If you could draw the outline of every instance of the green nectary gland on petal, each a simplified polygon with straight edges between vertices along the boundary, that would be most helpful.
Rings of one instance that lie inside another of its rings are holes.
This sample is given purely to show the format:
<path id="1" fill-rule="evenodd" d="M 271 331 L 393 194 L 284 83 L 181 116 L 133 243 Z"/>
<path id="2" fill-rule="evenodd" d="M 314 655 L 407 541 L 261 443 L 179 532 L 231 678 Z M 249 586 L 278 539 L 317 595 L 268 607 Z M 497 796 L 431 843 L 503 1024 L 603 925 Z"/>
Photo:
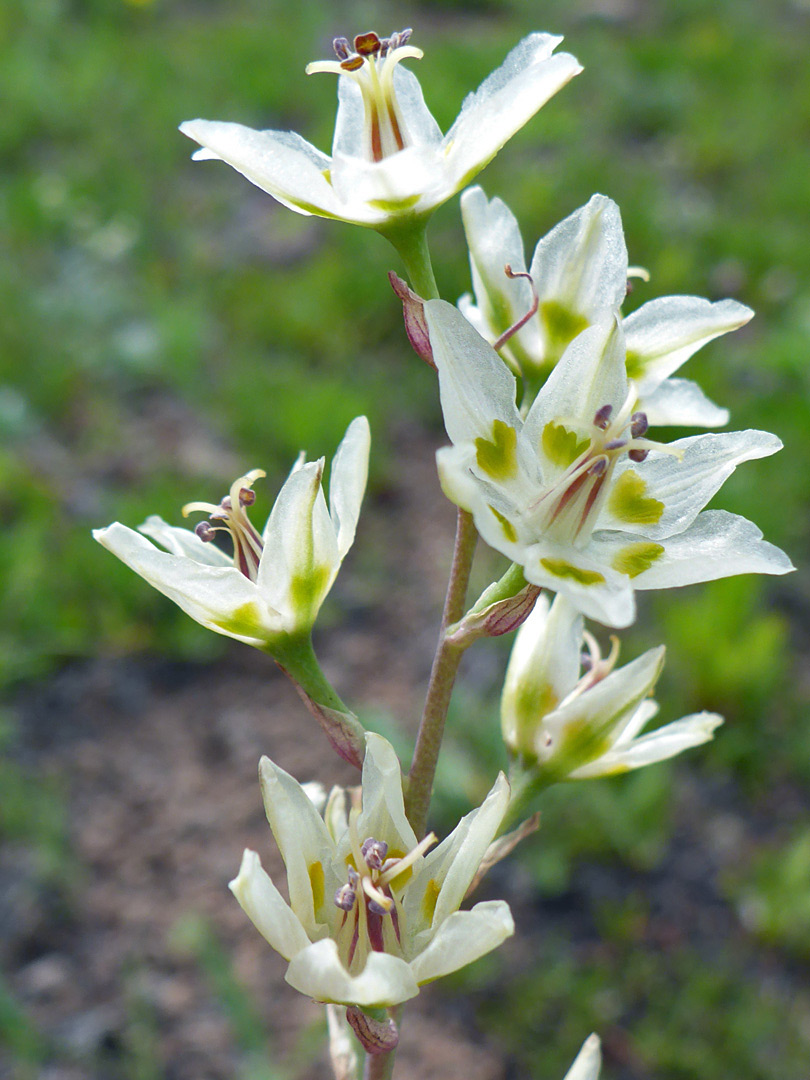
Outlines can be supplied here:
<path id="1" fill-rule="evenodd" d="M 313 904 L 314 911 L 317 912 L 322 908 L 325 900 L 325 877 L 323 865 L 319 860 L 309 865 L 308 870 L 309 877 L 312 890 Z"/>
<path id="2" fill-rule="evenodd" d="M 645 495 L 647 488 L 646 481 L 633 470 L 628 470 L 622 474 L 614 484 L 609 497 L 608 508 L 611 514 L 620 521 L 633 524 L 646 525 L 658 524 L 663 514 L 664 505 L 661 501 Z"/>
<path id="3" fill-rule="evenodd" d="M 256 603 L 250 601 L 235 609 L 227 618 L 213 621 L 213 625 L 229 634 L 244 637 L 262 638 L 266 636 L 266 631 L 262 624 L 259 607 Z"/>
<path id="4" fill-rule="evenodd" d="M 320 602 L 329 583 L 330 569 L 327 565 L 313 567 L 308 573 L 293 574 L 290 583 L 290 595 L 292 606 L 296 611 L 307 612 L 313 612 Z"/>
<path id="5" fill-rule="evenodd" d="M 493 423 L 492 436 L 491 441 L 482 437 L 475 438 L 476 456 L 477 464 L 481 470 L 494 480 L 502 481 L 512 478 L 517 473 L 517 434 L 516 430 L 497 418 Z"/>
<path id="6" fill-rule="evenodd" d="M 588 586 L 604 584 L 606 578 L 600 572 L 584 569 L 562 559 L 542 558 L 539 562 L 547 571 L 558 578 L 572 580 L 582 585 Z"/>
<path id="7" fill-rule="evenodd" d="M 512 523 L 501 513 L 496 509 L 490 505 L 489 508 L 498 521 L 507 540 L 512 543 L 517 543 L 518 537 L 517 531 Z"/>
<path id="8" fill-rule="evenodd" d="M 577 433 L 553 421 L 549 421 L 544 427 L 541 440 L 543 450 L 551 462 L 560 468 L 567 468 L 583 453 L 588 449 L 591 440 L 587 437 L 581 439 Z"/>
<path id="9" fill-rule="evenodd" d="M 646 367 L 646 362 L 644 357 L 633 351 L 628 350 L 626 353 L 626 370 L 627 378 L 633 380 L 638 380 L 644 375 Z"/>
<path id="10" fill-rule="evenodd" d="M 615 570 L 628 576 L 634 578 L 648 570 L 653 563 L 664 554 L 665 549 L 662 545 L 649 541 L 644 541 L 630 544 L 620 550 L 613 558 L 612 565 Z"/>
<path id="11" fill-rule="evenodd" d="M 582 331 L 588 327 L 589 323 L 583 316 L 567 308 L 556 300 L 548 300 L 540 304 L 539 310 L 540 318 L 544 328 L 549 350 L 555 357 L 561 354 L 569 343 Z"/>

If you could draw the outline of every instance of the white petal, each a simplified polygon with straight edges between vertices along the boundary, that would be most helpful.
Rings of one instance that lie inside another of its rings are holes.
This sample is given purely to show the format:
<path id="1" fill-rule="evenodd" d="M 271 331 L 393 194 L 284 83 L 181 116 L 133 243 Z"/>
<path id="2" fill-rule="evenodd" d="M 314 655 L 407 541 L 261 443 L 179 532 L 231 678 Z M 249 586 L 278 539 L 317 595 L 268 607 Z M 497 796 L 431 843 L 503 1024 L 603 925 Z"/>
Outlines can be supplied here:
<path id="1" fill-rule="evenodd" d="M 601 1064 L 600 1042 L 596 1034 L 591 1034 L 586 1040 L 573 1064 L 563 1080 L 598 1080 Z"/>
<path id="2" fill-rule="evenodd" d="M 762 533 L 753 523 L 739 516 L 718 510 L 701 512 L 688 530 L 663 540 L 664 553 L 647 569 L 632 580 L 633 588 L 642 590 L 682 586 L 745 573 L 783 574 L 795 569 L 784 552 L 762 539 Z M 627 543 L 625 538 L 606 532 L 592 536 L 590 548 L 598 551 L 608 565 Z"/>
<path id="3" fill-rule="evenodd" d="M 659 713 L 659 705 L 653 700 L 647 697 L 638 707 L 625 724 L 614 744 L 615 751 L 628 744 L 641 732 L 648 722 Z"/>
<path id="4" fill-rule="evenodd" d="M 370 441 L 370 429 L 366 417 L 359 417 L 351 422 L 333 460 L 330 481 L 330 512 L 337 539 L 338 556 L 341 561 L 353 543 L 361 505 L 367 482 Z"/>
<path id="5" fill-rule="evenodd" d="M 618 464 L 612 480 L 612 492 L 604 502 L 597 521 L 596 529 L 616 529 L 657 540 L 686 529 L 740 463 L 769 456 L 782 448 L 782 443 L 777 437 L 767 432 L 750 430 L 744 431 L 694 436 L 672 442 L 669 446 L 680 452 L 680 457 L 654 451 L 643 463 L 634 463 L 625 457 Z M 636 483 L 644 483 L 638 500 L 654 500 L 660 504 L 660 515 L 656 521 L 633 522 L 625 516 L 616 516 L 613 510 L 621 510 L 611 497 L 626 473 L 632 473 Z"/>
<path id="6" fill-rule="evenodd" d="M 264 547 L 258 573 L 257 585 L 273 606 L 284 612 L 289 630 L 311 626 L 325 596 L 331 587 L 340 564 L 335 533 L 321 487 L 324 459 L 314 462 L 308 462 L 294 469 L 283 485 L 274 505 L 265 530 Z"/>
<path id="7" fill-rule="evenodd" d="M 442 171 L 437 149 L 412 146 L 390 155 L 377 162 L 337 153 L 332 159 L 331 180 L 337 197 L 341 200 L 342 216 L 345 220 L 375 226 L 389 220 L 392 215 L 431 208 L 446 200 L 453 193 L 442 181 Z"/>
<path id="8" fill-rule="evenodd" d="M 650 394 L 666 377 L 674 372 L 702 346 L 722 334 L 737 329 L 749 321 L 753 315 L 751 309 L 730 299 L 714 302 L 694 296 L 671 296 L 653 299 L 627 317 L 624 324 L 628 356 L 628 374 L 637 380 L 640 394 Z"/>
<path id="9" fill-rule="evenodd" d="M 590 431 L 597 411 L 606 405 L 611 405 L 615 415 L 624 403 L 627 393 L 624 357 L 624 339 L 620 322 L 616 316 L 605 316 L 577 336 L 566 349 L 534 401 L 526 420 L 525 437 L 544 459 L 542 435 L 548 421 L 571 424 L 579 423 L 583 431 Z M 547 461 L 546 470 L 560 471 L 559 466 Z"/>
<path id="10" fill-rule="evenodd" d="M 610 557 L 592 542 L 586 550 L 578 550 L 544 541 L 525 548 L 520 559 L 527 580 L 549 590 L 563 594 L 585 616 L 612 627 L 621 628 L 628 626 L 634 621 L 636 611 L 633 593 L 626 577 L 612 570 L 609 562 L 615 552 L 610 548 Z"/>
<path id="11" fill-rule="evenodd" d="M 229 883 L 229 887 L 245 912 L 270 945 L 288 961 L 297 953 L 309 945 L 310 941 L 300 921 L 282 897 L 263 868 L 257 854 L 247 848 L 244 852 L 238 876 Z"/>
<path id="12" fill-rule="evenodd" d="M 297 990 L 319 1001 L 365 1007 L 392 1006 L 418 995 L 418 985 L 408 964 L 401 959 L 385 953 L 371 952 L 362 972 L 354 976 L 349 974 L 340 961 L 336 944 L 332 939 L 322 939 L 294 956 L 285 976 L 287 982 Z"/>
<path id="13" fill-rule="evenodd" d="M 594 195 L 585 206 L 576 211 L 554 228 L 537 244 L 530 269 L 540 300 L 540 317 L 543 322 L 543 305 L 551 301 L 561 306 L 567 314 L 584 320 L 587 325 L 592 324 L 603 311 L 618 311 L 626 295 L 628 258 L 619 208 L 613 201 L 602 195 Z M 547 336 L 546 349 L 558 344 Z"/>
<path id="14" fill-rule="evenodd" d="M 652 395 L 640 397 L 638 408 L 645 413 L 651 426 L 721 427 L 728 423 L 729 412 L 710 401 L 697 384 L 691 381 L 677 378 L 668 378 L 653 390 Z"/>
<path id="15" fill-rule="evenodd" d="M 426 949 L 411 962 L 411 970 L 416 980 L 420 985 L 443 976 L 473 962 L 493 949 L 514 933 L 514 923 L 508 905 L 503 901 L 486 901 L 478 904 L 469 911 L 457 911 L 444 921 Z"/>
<path id="16" fill-rule="evenodd" d="M 616 748 L 593 762 L 569 774 L 569 779 L 580 779 L 612 775 L 635 769 L 671 758 L 687 749 L 698 746 L 713 739 L 715 730 L 723 723 L 723 718 L 716 714 L 703 712 L 689 716 L 658 729 L 645 736 L 636 739 L 620 749 Z"/>
<path id="17" fill-rule="evenodd" d="M 405 815 L 402 786 L 402 774 L 399 760 L 391 744 L 381 736 L 371 732 L 366 732 L 366 753 L 363 764 L 362 779 L 363 807 L 358 822 L 361 842 L 370 837 L 387 842 L 391 846 L 400 846 L 405 854 L 417 845 L 417 839 Z"/>
<path id="18" fill-rule="evenodd" d="M 502 729 L 506 743 L 513 748 L 530 749 L 523 741 L 537 725 L 544 714 L 555 708 L 575 687 L 580 674 L 583 621 L 576 607 L 558 593 L 551 610 L 545 594 L 539 597 L 533 610 L 516 635 L 506 674 L 501 701 Z"/>
<path id="19" fill-rule="evenodd" d="M 586 730 L 593 736 L 593 752 L 600 757 L 620 735 L 627 720 L 632 718 L 642 700 L 652 692 L 664 664 L 664 648 L 660 647 L 649 651 L 623 667 L 615 670 L 595 685 L 545 717 L 542 727 L 543 733 L 552 736 L 552 747 L 564 745 L 566 732 L 570 729 Z M 541 744 L 537 751 L 545 750 Z"/>
<path id="20" fill-rule="evenodd" d="M 495 837 L 508 807 L 510 796 L 510 788 L 505 776 L 501 772 L 483 804 L 463 817 L 451 834 L 436 848 L 428 854 L 405 893 L 406 923 L 411 934 L 415 930 L 421 914 L 414 906 L 413 899 L 421 905 L 425 888 L 430 881 L 432 889 L 438 887 L 439 891 L 430 925 L 434 929 L 440 927 L 449 916 L 459 908 L 489 846 Z M 406 901 L 413 897 L 411 904 Z"/>
<path id="21" fill-rule="evenodd" d="M 163 552 L 135 531 L 117 522 L 106 528 L 93 531 L 94 538 L 202 625 L 219 633 L 258 647 L 266 646 L 268 639 L 285 631 L 280 614 L 268 606 L 253 583 L 233 567 L 202 565 L 187 557 Z"/>
<path id="22" fill-rule="evenodd" d="M 296 780 L 267 757 L 260 760 L 259 772 L 266 815 L 287 870 L 290 905 L 311 937 L 316 936 L 328 916 L 333 914 L 332 900 L 336 889 L 343 884 L 334 871 L 335 846 L 323 821 L 302 787 Z"/>
<path id="23" fill-rule="evenodd" d="M 179 130 L 206 148 L 208 157 L 215 156 L 226 162 L 257 186 L 291 209 L 306 215 L 312 214 L 355 221 L 361 224 L 368 224 L 380 217 L 369 208 L 352 205 L 347 218 L 346 210 L 325 175 L 330 168 L 331 160 L 294 132 L 258 131 L 239 124 L 215 121 L 193 120 L 182 124 Z"/>
<path id="24" fill-rule="evenodd" d="M 457 119 L 444 139 L 448 170 L 456 190 L 464 186 L 542 106 L 554 94 L 582 69 L 574 57 L 568 54 L 550 55 L 562 38 L 546 34 L 534 33 L 525 38 L 510 52 L 501 66 L 487 78 L 475 92 L 467 96 Z"/>
<path id="25" fill-rule="evenodd" d="M 453 443 L 468 442 L 480 437 L 490 440 L 493 430 L 493 421 L 497 420 L 516 431 L 522 426 L 515 403 L 516 389 L 515 379 L 494 351 L 468 323 L 456 308 L 442 300 L 432 300 L 424 305 L 434 357 L 439 372 L 441 399 L 446 429 Z"/>
<path id="26" fill-rule="evenodd" d="M 190 529 L 171 526 L 158 516 L 151 516 L 137 528 L 139 532 L 158 543 L 172 554 L 188 557 L 199 563 L 212 566 L 233 566 L 233 559 L 214 543 L 204 542 Z"/>
<path id="27" fill-rule="evenodd" d="M 480 186 L 464 191 L 461 198 L 461 209 L 469 252 L 473 287 L 486 328 L 484 335 L 491 343 L 529 311 L 533 301 L 531 283 L 523 277 L 509 278 L 504 270 L 507 265 L 516 273 L 526 271 L 523 243 L 516 219 L 507 206 L 498 198 L 488 201 Z M 532 320 L 518 335 L 524 347 L 536 356 L 539 352 L 540 341 L 536 321 Z M 472 319 L 464 308 L 458 305 L 468 319 L 481 333 L 481 326 Z"/>

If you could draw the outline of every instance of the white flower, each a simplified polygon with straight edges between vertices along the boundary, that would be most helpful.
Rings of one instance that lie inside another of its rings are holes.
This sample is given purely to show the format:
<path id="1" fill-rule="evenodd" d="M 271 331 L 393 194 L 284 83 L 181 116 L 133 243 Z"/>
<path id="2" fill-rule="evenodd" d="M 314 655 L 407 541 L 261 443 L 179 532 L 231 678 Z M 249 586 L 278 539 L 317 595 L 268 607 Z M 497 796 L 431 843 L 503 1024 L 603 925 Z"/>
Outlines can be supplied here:
<path id="1" fill-rule="evenodd" d="M 405 217 L 425 216 L 467 184 L 552 95 L 582 69 L 569 54 L 551 54 L 563 38 L 539 33 L 528 35 L 509 54 L 503 64 L 466 98 L 456 121 L 444 137 L 425 104 L 417 78 L 399 62 L 422 57 L 422 51 L 409 44 L 409 29 L 382 41 L 374 32 L 357 36 L 352 49 L 345 37 L 334 40 L 337 60 L 309 64 L 308 73 L 327 71 L 339 74 L 339 99 L 332 156 L 328 157 L 294 132 L 256 131 L 239 124 L 198 120 L 181 124 L 181 131 L 202 145 L 194 159 L 221 158 L 283 204 L 300 213 L 344 220 L 373 228 L 380 228 Z"/>
<path id="2" fill-rule="evenodd" d="M 459 308 L 492 345 L 537 304 L 536 314 L 517 330 L 502 347 L 504 358 L 518 371 L 532 378 L 551 369 L 577 334 L 609 314 L 618 313 L 627 295 L 628 260 L 619 207 L 607 197 L 597 194 L 539 241 L 527 272 L 518 223 L 501 199 L 489 200 L 478 186 L 463 193 L 461 204 L 470 257 L 475 304 L 468 293 L 459 302 Z M 670 376 L 704 344 L 749 322 L 754 312 L 731 299 L 713 302 L 695 296 L 673 296 L 649 301 L 624 319 L 628 376 L 634 380 L 639 402 L 651 425 L 720 426 L 728 421 L 728 412 L 711 403 L 695 383 Z M 514 276 L 504 273 L 508 263 Z"/>
<path id="3" fill-rule="evenodd" d="M 591 1034 L 585 1041 L 577 1057 L 563 1080 L 598 1080 L 601 1064 L 600 1040 L 595 1034 Z"/>
<path id="4" fill-rule="evenodd" d="M 433 355 L 438 370 L 445 425 L 454 447 L 439 450 L 438 464 L 444 490 L 450 499 L 473 514 L 478 531 L 489 544 L 523 567 L 527 581 L 566 594 L 585 615 L 614 626 L 629 626 L 635 615 L 633 591 L 679 586 L 742 573 L 784 573 L 793 568 L 783 552 L 762 540 L 760 531 L 746 519 L 719 510 L 699 512 L 740 462 L 770 455 L 782 447 L 775 435 L 757 431 L 699 435 L 664 444 L 646 439 L 647 417 L 634 409 L 638 393 L 626 374 L 624 332 L 616 316 L 607 316 L 574 338 L 542 387 L 524 421 L 517 410 L 515 378 L 492 349 L 456 308 L 436 299 L 425 304 Z"/>
<path id="5" fill-rule="evenodd" d="M 262 535 L 255 529 L 246 512 L 254 500 L 252 485 L 264 473 L 257 469 L 236 480 L 220 504 L 190 503 L 183 512 L 201 511 L 210 516 L 193 530 L 172 527 L 158 517 L 150 517 L 137 532 L 117 522 L 93 533 L 97 540 L 200 623 L 217 632 L 261 648 L 285 637 L 309 631 L 352 543 L 367 479 L 370 433 L 365 416 L 351 422 L 337 452 L 332 466 L 329 507 L 322 491 L 323 458 L 316 462 L 297 461 L 279 494 Z M 233 558 L 211 542 L 217 531 L 228 531 L 233 541 Z M 150 539 L 166 548 L 161 551 Z"/>
<path id="6" fill-rule="evenodd" d="M 295 989 L 320 1001 L 367 1007 L 395 1005 L 418 994 L 418 987 L 478 959 L 514 932 L 509 906 L 503 901 L 480 902 L 467 912 L 457 910 L 504 815 L 509 801 L 509 785 L 501 774 L 481 807 L 468 814 L 437 848 L 432 833 L 419 843 L 405 816 L 399 762 L 390 744 L 379 735 L 367 732 L 362 781 L 362 804 L 345 813 L 346 792 L 336 791 L 322 820 L 299 783 L 268 759 L 263 757 L 260 770 L 266 814 L 286 867 L 289 904 L 282 898 L 254 852 L 246 849 L 238 877 L 229 885 L 242 907 L 269 944 L 290 963 L 285 978 Z"/>
<path id="7" fill-rule="evenodd" d="M 711 713 L 693 714 L 640 737 L 643 727 L 657 714 L 658 706 L 650 698 L 664 663 L 664 647 L 653 649 L 627 665 L 615 670 L 619 642 L 614 637 L 611 655 L 603 660 L 596 641 L 584 628 L 583 618 L 564 596 L 557 596 L 551 608 L 545 596 L 539 599 L 531 615 L 518 632 L 509 663 L 501 703 L 502 732 L 508 746 L 551 780 L 580 779 L 611 775 L 660 761 L 710 740 L 723 718 Z M 581 675 L 583 643 L 588 649 L 588 664 Z"/>

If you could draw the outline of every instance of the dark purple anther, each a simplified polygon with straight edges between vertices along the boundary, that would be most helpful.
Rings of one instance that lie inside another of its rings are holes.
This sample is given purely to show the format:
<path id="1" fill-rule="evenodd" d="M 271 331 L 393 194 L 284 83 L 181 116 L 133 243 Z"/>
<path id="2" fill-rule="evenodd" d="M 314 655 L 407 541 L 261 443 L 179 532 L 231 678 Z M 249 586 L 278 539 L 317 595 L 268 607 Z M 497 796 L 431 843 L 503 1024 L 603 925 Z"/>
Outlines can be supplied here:
<path id="1" fill-rule="evenodd" d="M 589 672 L 593 665 L 592 655 L 588 652 L 582 652 L 580 658 L 581 667 L 584 672 Z"/>
<path id="2" fill-rule="evenodd" d="M 197 525 L 194 530 L 195 533 L 200 540 L 207 543 L 213 541 L 216 531 L 216 529 L 212 527 L 208 521 L 200 521 Z"/>
<path id="3" fill-rule="evenodd" d="M 623 448 L 626 444 L 626 440 L 622 439 L 614 439 L 605 444 L 605 450 L 611 451 L 616 450 Z"/>
<path id="4" fill-rule="evenodd" d="M 345 884 L 335 891 L 334 902 L 337 907 L 345 911 L 351 911 L 356 901 L 356 893 L 350 884 Z"/>
<path id="5" fill-rule="evenodd" d="M 244 507 L 250 506 L 254 504 L 256 499 L 256 494 L 251 488 L 245 487 L 239 491 L 239 501 L 241 506 Z"/>
<path id="6" fill-rule="evenodd" d="M 589 475 L 596 476 L 600 476 L 604 474 L 607 468 L 608 464 L 607 458 L 603 457 L 598 457 L 588 469 Z"/>
<path id="7" fill-rule="evenodd" d="M 631 434 L 633 438 L 641 438 L 647 431 L 649 426 L 647 417 L 644 412 L 635 412 L 631 418 Z"/>
<path id="8" fill-rule="evenodd" d="M 333 48 L 339 60 L 344 60 L 348 59 L 351 53 L 351 48 L 348 39 L 344 37 L 338 37 L 333 40 Z"/>
<path id="9" fill-rule="evenodd" d="M 361 56 L 367 56 L 374 55 L 379 52 L 381 44 L 379 36 L 372 31 L 358 35 L 354 39 L 354 49 L 357 54 Z"/>
<path id="10" fill-rule="evenodd" d="M 612 405 L 608 404 L 604 404 L 596 413 L 593 420 L 594 426 L 602 430 L 606 430 L 608 426 L 613 409 Z"/>
<path id="11" fill-rule="evenodd" d="M 387 843 L 369 837 L 362 845 L 361 852 L 366 863 L 369 869 L 377 870 L 381 869 L 386 857 L 388 851 L 388 847 Z"/>
<path id="12" fill-rule="evenodd" d="M 375 914 L 380 916 L 388 914 L 387 909 L 373 899 L 368 899 L 368 909 Z"/>
<path id="13" fill-rule="evenodd" d="M 649 451 L 645 449 L 633 449 L 628 452 L 628 457 L 633 461 L 637 463 L 643 462 L 648 457 Z"/>

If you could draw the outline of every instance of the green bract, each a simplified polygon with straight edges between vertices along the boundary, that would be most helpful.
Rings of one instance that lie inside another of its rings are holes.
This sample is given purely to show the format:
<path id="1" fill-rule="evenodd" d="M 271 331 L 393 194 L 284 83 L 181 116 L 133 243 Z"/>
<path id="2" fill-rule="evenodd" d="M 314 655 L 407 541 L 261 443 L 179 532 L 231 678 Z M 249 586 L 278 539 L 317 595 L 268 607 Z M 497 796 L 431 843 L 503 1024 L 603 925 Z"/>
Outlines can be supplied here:
<path id="1" fill-rule="evenodd" d="M 577 334 L 606 316 L 620 311 L 627 294 L 628 260 L 619 207 L 607 197 L 597 194 L 538 242 L 528 272 L 518 222 L 500 198 L 489 201 L 480 186 L 463 193 L 461 206 L 469 252 L 475 301 L 467 293 L 458 304 L 467 319 L 492 345 L 537 304 L 536 313 L 502 346 L 503 355 L 516 371 L 530 377 L 548 373 Z M 747 323 L 753 315 L 751 309 L 731 299 L 713 302 L 695 296 L 672 296 L 649 301 L 624 319 L 627 373 L 636 383 L 638 402 L 651 425 L 720 426 L 728 422 L 728 412 L 709 401 L 696 383 L 670 376 L 704 344 Z M 509 276 L 503 271 L 507 263 L 516 276 Z"/>
<path id="2" fill-rule="evenodd" d="M 571 54 L 551 55 L 563 38 L 538 32 L 525 37 L 509 54 L 503 64 L 466 98 L 458 118 L 444 137 L 426 106 L 417 78 L 399 64 L 402 59 L 421 57 L 421 52 L 408 44 L 408 30 L 383 41 L 370 33 L 355 39 L 353 53 L 344 38 L 334 42 L 338 59 L 309 65 L 308 72 L 333 71 L 339 75 L 339 100 L 331 158 L 293 132 L 256 131 L 239 124 L 196 120 L 185 122 L 180 130 L 203 146 L 194 159 L 222 159 L 276 199 L 298 213 L 339 219 L 380 230 L 407 218 L 423 218 L 467 184 L 550 97 L 582 69 Z"/>
<path id="3" fill-rule="evenodd" d="M 624 772 L 668 758 L 710 740 L 723 718 L 710 713 L 693 714 L 640 737 L 643 728 L 659 709 L 650 698 L 664 663 L 664 647 L 651 650 L 622 668 L 614 669 L 619 643 L 604 661 L 593 638 L 584 631 L 583 618 L 565 597 L 557 596 L 551 608 L 543 596 L 517 634 L 508 669 L 501 702 L 502 730 L 506 744 L 552 780 L 581 779 Z M 590 663 L 585 673 L 580 674 L 583 643 L 590 649 Z"/>
<path id="4" fill-rule="evenodd" d="M 286 979 L 295 989 L 319 1001 L 369 1007 L 394 1005 L 418 994 L 418 986 L 465 966 L 502 943 L 515 930 L 508 906 L 504 901 L 481 902 L 468 911 L 458 910 L 508 807 L 509 785 L 501 774 L 481 807 L 467 815 L 437 848 L 432 834 L 419 843 L 404 814 L 401 772 L 398 760 L 388 741 L 368 732 L 362 778 L 362 805 L 347 812 L 347 792 L 335 790 L 322 818 L 299 783 L 267 758 L 261 759 L 260 774 L 267 817 L 286 866 L 289 905 L 263 870 L 257 853 L 245 850 L 239 875 L 229 886 L 263 937 L 289 962 Z"/>
<path id="5" fill-rule="evenodd" d="M 257 469 L 236 481 L 222 504 L 193 503 L 184 508 L 185 512 L 203 511 L 211 519 L 193 531 L 168 525 L 160 517 L 150 517 L 137 532 L 117 522 L 93 533 L 97 540 L 200 623 L 217 632 L 264 649 L 309 631 L 353 541 L 367 478 L 370 437 L 367 419 L 360 416 L 350 424 L 333 461 L 328 507 L 322 488 L 324 459 L 314 462 L 297 461 L 281 490 L 262 534 L 253 527 L 245 510 L 253 502 L 252 483 L 262 472 Z M 234 547 L 233 558 L 209 541 L 219 529 L 230 533 Z"/>
<path id="6" fill-rule="evenodd" d="M 607 314 L 572 340 L 523 419 L 516 406 L 516 380 L 495 352 L 455 307 L 436 299 L 424 304 L 433 355 L 438 370 L 445 425 L 454 446 L 439 451 L 438 462 L 443 488 L 450 499 L 473 514 L 480 536 L 522 567 L 528 582 L 566 594 L 585 615 L 612 626 L 628 626 L 635 617 L 634 591 L 679 586 L 742 573 L 784 573 L 793 568 L 785 553 L 762 540 L 760 531 L 747 519 L 721 511 L 700 511 L 740 462 L 773 454 L 782 444 L 773 434 L 757 431 L 699 435 L 666 444 L 646 439 L 647 419 L 637 408 L 637 387 L 626 375 L 626 345 L 621 319 Z"/>

